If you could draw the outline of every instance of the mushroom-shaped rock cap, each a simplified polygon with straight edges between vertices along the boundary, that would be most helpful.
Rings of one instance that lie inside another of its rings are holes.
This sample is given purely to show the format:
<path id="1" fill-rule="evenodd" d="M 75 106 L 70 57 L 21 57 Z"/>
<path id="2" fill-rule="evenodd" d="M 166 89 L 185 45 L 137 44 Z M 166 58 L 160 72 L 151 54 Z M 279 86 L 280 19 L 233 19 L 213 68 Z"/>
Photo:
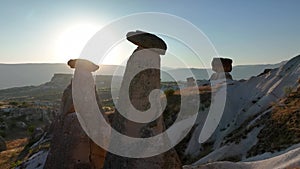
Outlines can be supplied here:
<path id="1" fill-rule="evenodd" d="M 68 64 L 70 68 L 74 68 L 79 65 L 81 65 L 79 66 L 85 70 L 90 71 L 88 72 L 93 72 L 99 69 L 99 66 L 87 60 L 83 59 L 71 59 L 66 63 Z"/>
<path id="2" fill-rule="evenodd" d="M 156 53 L 157 51 L 160 55 L 164 55 L 167 49 L 167 45 L 166 44 L 162 39 L 157 36 L 156 35 L 141 31 L 137 30 L 138 31 L 128 32 L 126 36 L 128 41 L 129 41 L 138 46 L 144 48 L 153 49 Z"/>
<path id="3" fill-rule="evenodd" d="M 212 70 L 216 72 L 231 72 L 232 70 L 232 59 L 226 58 L 213 58 L 211 65 L 212 65 Z"/>

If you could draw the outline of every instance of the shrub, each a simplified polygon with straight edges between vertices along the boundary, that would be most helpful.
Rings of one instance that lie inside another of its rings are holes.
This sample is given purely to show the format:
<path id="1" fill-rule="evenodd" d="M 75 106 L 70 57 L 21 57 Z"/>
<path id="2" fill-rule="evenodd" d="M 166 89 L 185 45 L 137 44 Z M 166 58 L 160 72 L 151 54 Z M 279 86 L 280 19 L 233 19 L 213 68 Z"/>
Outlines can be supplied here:
<path id="1" fill-rule="evenodd" d="M 12 121 L 10 125 L 11 128 L 16 128 L 17 124 L 16 126 L 16 121 Z"/>
<path id="2" fill-rule="evenodd" d="M 22 164 L 22 161 L 18 160 L 19 161 L 13 162 L 11 163 L 11 167 L 14 168 Z"/>
<path id="3" fill-rule="evenodd" d="M 174 95 L 175 91 L 176 90 L 170 89 L 165 90 L 164 92 L 166 96 L 170 96 Z"/>
<path id="4" fill-rule="evenodd" d="M 2 130 L 0 130 L 0 136 L 4 138 L 6 137 L 6 132 Z"/>
<path id="5" fill-rule="evenodd" d="M 14 101 L 10 101 L 12 102 L 9 102 L 10 105 L 17 106 L 18 104 L 18 102 Z"/>
<path id="6" fill-rule="evenodd" d="M 28 126 L 27 130 L 29 133 L 33 133 L 35 129 L 35 126 L 33 125 L 29 125 L 31 126 Z"/>
<path id="7" fill-rule="evenodd" d="M 220 160 L 221 161 L 226 161 L 237 162 L 242 160 L 241 155 L 234 155 L 236 156 L 232 156 L 226 157 Z"/>
<path id="8" fill-rule="evenodd" d="M 292 92 L 292 87 L 287 86 L 285 87 L 284 88 L 284 92 L 286 96 L 289 96 Z"/>

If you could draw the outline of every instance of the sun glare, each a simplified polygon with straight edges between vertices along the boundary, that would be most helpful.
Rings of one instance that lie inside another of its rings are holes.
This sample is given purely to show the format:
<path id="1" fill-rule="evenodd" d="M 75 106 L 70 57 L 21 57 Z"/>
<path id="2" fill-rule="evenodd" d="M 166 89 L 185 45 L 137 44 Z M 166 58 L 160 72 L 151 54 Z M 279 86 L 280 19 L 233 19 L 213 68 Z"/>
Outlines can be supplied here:
<path id="1" fill-rule="evenodd" d="M 66 62 L 70 59 L 73 58 L 77 58 L 79 57 L 82 50 L 88 41 L 101 27 L 96 25 L 90 24 L 77 24 L 66 29 L 61 33 L 57 40 L 56 56 L 60 62 Z"/>
<path id="2" fill-rule="evenodd" d="M 126 64 L 126 62 L 129 57 L 133 51 L 135 47 L 136 46 L 129 43 L 124 39 L 123 41 L 116 45 L 111 49 L 110 50 L 104 58 L 101 64 L 108 65 L 122 65 Z"/>

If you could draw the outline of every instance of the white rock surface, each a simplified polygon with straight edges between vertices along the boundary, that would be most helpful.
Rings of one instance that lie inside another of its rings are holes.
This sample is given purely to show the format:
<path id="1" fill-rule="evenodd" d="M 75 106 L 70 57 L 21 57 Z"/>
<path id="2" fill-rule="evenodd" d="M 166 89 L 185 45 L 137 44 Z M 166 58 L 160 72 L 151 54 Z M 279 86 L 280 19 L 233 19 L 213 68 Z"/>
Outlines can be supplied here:
<path id="1" fill-rule="evenodd" d="M 254 145 L 258 133 L 258 128 L 254 128 L 254 130 L 249 133 L 247 138 L 241 140 L 239 144 L 233 145 L 230 143 L 223 145 L 221 145 L 227 135 L 236 129 L 248 119 L 258 114 L 258 117 L 254 119 L 247 124 L 249 126 L 255 122 L 259 117 L 260 115 L 270 111 L 270 107 L 272 103 L 277 101 L 285 96 L 285 88 L 295 88 L 298 84 L 297 80 L 300 78 L 300 56 L 297 56 L 289 61 L 284 65 L 267 73 L 257 77 L 253 77 L 245 81 L 230 81 L 227 86 L 226 104 L 222 118 L 217 128 L 212 136 L 207 142 L 214 142 L 214 151 L 201 159 L 194 164 L 199 165 L 209 162 L 217 161 L 235 154 L 239 154 L 245 159 L 247 151 Z M 201 144 L 199 144 L 197 139 L 202 128 L 204 121 L 201 117 L 197 119 L 198 126 L 195 130 L 187 146 L 185 153 L 187 155 L 191 155 L 195 157 L 201 152 Z M 222 163 L 229 168 L 233 163 Z M 249 137 L 253 137 L 251 143 L 247 141 Z M 202 116 L 207 110 L 198 113 Z M 271 154 L 269 157 L 276 156 Z M 239 152 L 232 153 L 236 151 Z"/>
<path id="2" fill-rule="evenodd" d="M 264 160 L 249 162 L 238 162 L 236 163 L 223 161 L 225 162 L 216 162 L 203 165 L 188 166 L 184 166 L 183 169 L 280 169 L 298 167 L 300 166 L 300 148 L 296 148 L 296 149 L 291 150 L 286 153 L 283 154 L 275 157 Z"/>

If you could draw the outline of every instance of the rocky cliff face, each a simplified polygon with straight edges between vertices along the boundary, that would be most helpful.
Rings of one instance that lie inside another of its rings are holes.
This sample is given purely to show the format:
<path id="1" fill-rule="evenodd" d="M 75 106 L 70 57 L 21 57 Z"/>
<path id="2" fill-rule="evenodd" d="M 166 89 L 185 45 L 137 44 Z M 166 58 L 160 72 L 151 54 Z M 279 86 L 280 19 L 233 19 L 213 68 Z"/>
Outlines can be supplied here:
<path id="1" fill-rule="evenodd" d="M 263 115 L 265 117 L 258 118 L 256 121 L 252 120 L 253 126 L 260 126 L 262 128 L 257 136 L 257 142 L 247 153 L 246 159 L 242 159 L 242 162 L 227 162 L 237 160 L 241 158 L 237 155 L 226 159 L 226 162 L 213 162 L 208 164 L 187 166 L 183 167 L 186 169 L 204 169 L 209 168 L 213 169 L 226 168 L 247 168 L 251 169 L 264 168 L 298 168 L 300 165 L 300 155 L 299 157 L 300 150 L 299 145 L 300 147 L 300 123 L 298 123 L 300 115 L 299 108 L 300 110 L 300 84 L 296 89 L 289 92 L 285 98 L 282 99 L 271 107 L 269 112 Z M 251 127 L 247 128 L 242 126 L 230 137 L 236 141 L 240 141 L 248 137 L 243 132 L 252 131 Z M 244 123 L 249 125 L 249 122 Z"/>
<path id="2" fill-rule="evenodd" d="M 300 76 L 300 56 L 297 56 L 279 68 L 271 70 L 245 81 L 231 81 L 227 87 L 227 92 L 226 103 L 222 119 L 214 133 L 206 143 L 202 144 L 197 143 L 196 140 L 199 136 L 201 127 L 197 127 L 190 141 L 187 146 L 186 153 L 194 157 L 195 162 L 191 168 L 207 168 L 210 166 L 215 166 L 213 168 L 233 166 L 231 168 L 237 168 L 241 166 L 224 163 L 216 163 L 213 165 L 201 165 L 209 162 L 220 161 L 256 161 L 273 157 L 299 147 L 300 140 L 298 135 L 299 125 L 294 122 L 300 120 L 298 113 L 299 107 L 297 108 L 299 98 L 297 92 L 298 80 Z M 299 157 L 295 157 L 291 166 L 299 165 Z M 272 162 L 262 168 L 272 168 Z M 198 126 L 201 126 L 202 121 L 198 121 Z M 248 168 L 255 168 L 256 162 L 253 166 Z M 286 164 L 282 161 L 283 166 Z"/>
<path id="3" fill-rule="evenodd" d="M 46 83 L 43 85 L 40 86 L 46 88 L 54 88 L 63 89 L 63 90 L 67 87 L 70 82 L 72 78 L 72 75 L 70 74 L 54 74 L 54 75 L 51 79 L 51 81 Z"/>

